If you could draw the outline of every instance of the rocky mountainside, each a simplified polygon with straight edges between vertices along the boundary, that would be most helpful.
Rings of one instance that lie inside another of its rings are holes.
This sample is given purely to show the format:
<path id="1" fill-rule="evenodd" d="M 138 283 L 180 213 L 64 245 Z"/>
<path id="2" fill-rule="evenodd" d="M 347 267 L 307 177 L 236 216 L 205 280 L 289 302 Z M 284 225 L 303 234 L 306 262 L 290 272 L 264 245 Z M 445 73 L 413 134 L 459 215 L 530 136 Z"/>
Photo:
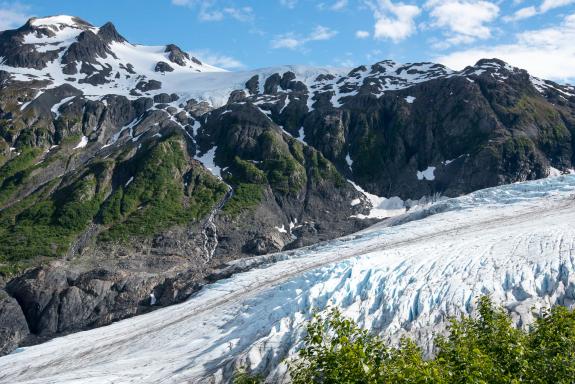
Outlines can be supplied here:
<path id="1" fill-rule="evenodd" d="M 110 23 L 98 28 L 76 17 L 60 16 L 29 20 L 21 29 L 0 32 L 0 274 L 0 352 L 8 352 L 18 345 L 100 325 L 186 299 L 204 284 L 235 272 L 224 264 L 234 259 L 301 247 L 353 232 L 382 219 L 441 196 L 456 196 L 487 187 L 571 172 L 575 159 L 575 88 L 539 79 L 496 59 L 484 60 L 459 72 L 434 63 L 399 64 L 388 60 L 354 69 L 336 70 L 294 66 L 230 73 L 205 64 L 174 45 L 152 47 L 130 44 Z"/>

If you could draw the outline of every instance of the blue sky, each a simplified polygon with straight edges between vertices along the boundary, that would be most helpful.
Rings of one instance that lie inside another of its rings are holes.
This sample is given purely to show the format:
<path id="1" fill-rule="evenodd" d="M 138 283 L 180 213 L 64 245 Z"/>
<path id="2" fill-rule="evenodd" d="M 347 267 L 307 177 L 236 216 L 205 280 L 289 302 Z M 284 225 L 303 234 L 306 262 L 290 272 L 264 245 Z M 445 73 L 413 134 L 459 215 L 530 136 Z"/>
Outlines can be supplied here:
<path id="1" fill-rule="evenodd" d="M 354 66 L 391 58 L 399 62 L 438 61 L 456 69 L 472 64 L 480 57 L 499 57 L 536 75 L 564 82 L 575 79 L 575 0 L 426 0 L 422 1 L 368 0 L 109 0 L 88 1 L 67 0 L 40 0 L 0 1 L 0 30 L 20 26 L 28 17 L 61 14 L 77 15 L 97 26 L 111 20 L 130 42 L 151 45 L 176 44 L 207 62 L 233 70 L 288 64 L 302 64 L 328 66 Z"/>

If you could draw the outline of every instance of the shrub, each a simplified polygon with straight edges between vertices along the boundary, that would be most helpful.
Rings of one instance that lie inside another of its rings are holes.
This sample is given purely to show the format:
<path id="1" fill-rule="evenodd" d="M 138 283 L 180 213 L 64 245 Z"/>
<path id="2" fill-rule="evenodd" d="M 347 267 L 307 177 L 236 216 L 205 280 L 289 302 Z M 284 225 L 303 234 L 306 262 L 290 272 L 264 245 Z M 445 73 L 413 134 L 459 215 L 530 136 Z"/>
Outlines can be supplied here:
<path id="1" fill-rule="evenodd" d="M 308 326 L 304 344 L 290 370 L 294 384 L 303 383 L 444 383 L 448 384 L 479 383 L 573 383 L 575 379 L 575 313 L 563 307 L 556 307 L 543 313 L 528 330 L 515 328 L 509 315 L 502 308 L 496 308 L 488 297 L 482 297 L 479 301 L 477 318 L 463 317 L 459 320 L 453 319 L 448 328 L 449 336 L 436 338 L 436 358 L 425 360 L 420 349 L 412 340 L 403 339 L 398 347 L 387 347 L 381 338 L 359 328 L 353 321 L 343 318 L 339 310 L 333 310 L 326 316 L 315 316 Z"/>
<path id="2" fill-rule="evenodd" d="M 314 383 L 323 384 L 435 383 L 440 384 L 514 384 L 518 383 L 547 384 L 555 383 L 566 384 L 575 382 L 575 312 L 559 306 L 543 312 L 528 330 L 515 328 L 510 317 L 503 309 L 495 307 L 489 297 L 482 297 L 479 301 L 477 318 L 465 317 L 452 320 L 448 328 L 448 336 L 436 338 L 436 353 L 433 359 L 424 359 L 421 349 L 411 340 L 403 339 L 397 347 L 388 347 L 380 336 L 373 335 L 342 315 L 339 310 L 333 309 L 326 315 L 315 315 L 308 325 L 302 348 L 294 361 L 290 362 L 290 374 L 294 384 Z"/>

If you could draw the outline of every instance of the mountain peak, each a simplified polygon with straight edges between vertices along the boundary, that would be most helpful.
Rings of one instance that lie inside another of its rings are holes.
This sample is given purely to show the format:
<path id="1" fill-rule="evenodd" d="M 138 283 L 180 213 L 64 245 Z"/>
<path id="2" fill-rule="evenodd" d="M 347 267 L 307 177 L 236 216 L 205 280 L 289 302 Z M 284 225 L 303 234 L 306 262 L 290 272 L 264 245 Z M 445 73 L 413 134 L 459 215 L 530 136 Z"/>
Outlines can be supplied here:
<path id="1" fill-rule="evenodd" d="M 484 58 L 479 60 L 478 60 L 474 66 L 475 67 L 477 67 L 489 69 L 504 69 L 512 72 L 515 68 L 503 60 L 496 58 Z"/>
<path id="2" fill-rule="evenodd" d="M 59 30 L 65 27 L 70 27 L 82 29 L 93 28 L 93 25 L 76 16 L 62 15 L 56 15 L 40 18 L 34 17 L 30 19 L 27 23 L 29 26 L 38 28 L 39 27 L 46 27 L 54 29 Z"/>
<path id="3" fill-rule="evenodd" d="M 99 28 L 98 34 L 105 42 L 109 43 L 113 41 L 122 43 L 127 41 L 117 30 L 113 23 L 108 22 Z"/>

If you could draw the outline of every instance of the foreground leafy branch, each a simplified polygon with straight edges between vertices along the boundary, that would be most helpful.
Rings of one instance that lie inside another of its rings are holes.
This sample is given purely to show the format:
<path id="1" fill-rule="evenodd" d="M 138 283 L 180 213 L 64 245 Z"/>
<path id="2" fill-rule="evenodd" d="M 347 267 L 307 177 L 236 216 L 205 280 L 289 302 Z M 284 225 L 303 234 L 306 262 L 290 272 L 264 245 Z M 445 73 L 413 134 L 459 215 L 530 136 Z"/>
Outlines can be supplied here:
<path id="1" fill-rule="evenodd" d="M 575 383 L 575 312 L 560 306 L 544 311 L 527 331 L 515 328 L 510 317 L 503 309 L 495 307 L 489 297 L 482 297 L 479 301 L 477 318 L 467 317 L 450 320 L 447 337 L 439 337 L 435 340 L 436 352 L 434 359 L 425 359 L 421 350 L 412 340 L 403 339 L 397 347 L 389 347 L 379 336 L 373 335 L 342 315 L 339 310 L 333 309 L 326 315 L 315 315 L 308 325 L 303 347 L 295 360 L 290 363 L 290 373 L 293 384 L 321 383 L 326 384 L 417 383 L 460 384 L 571 383 Z M 246 381 L 250 376 L 242 374 L 241 378 Z M 262 382 L 253 377 L 252 383 Z"/>

